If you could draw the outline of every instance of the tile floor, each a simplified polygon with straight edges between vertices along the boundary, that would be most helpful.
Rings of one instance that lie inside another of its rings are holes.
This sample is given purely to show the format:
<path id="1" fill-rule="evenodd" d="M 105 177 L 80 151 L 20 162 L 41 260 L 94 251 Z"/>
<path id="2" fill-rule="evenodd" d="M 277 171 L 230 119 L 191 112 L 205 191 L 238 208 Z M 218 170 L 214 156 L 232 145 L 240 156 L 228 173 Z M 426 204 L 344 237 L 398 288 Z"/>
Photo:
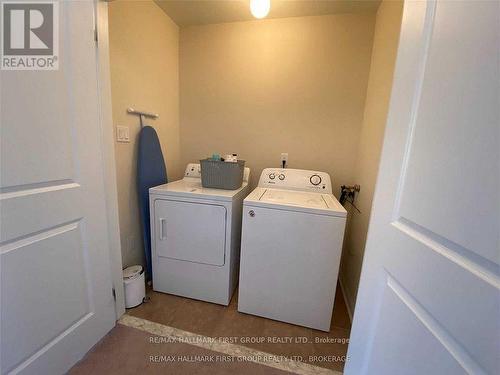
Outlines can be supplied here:
<path id="1" fill-rule="evenodd" d="M 286 356 L 317 366 L 339 371 L 343 370 L 350 331 L 350 322 L 345 303 L 338 285 L 330 333 L 328 333 L 237 312 L 237 291 L 228 307 L 152 291 L 147 291 L 151 301 L 126 312 L 130 315 L 197 334 L 220 339 L 230 339 L 232 343 L 268 353 Z"/>

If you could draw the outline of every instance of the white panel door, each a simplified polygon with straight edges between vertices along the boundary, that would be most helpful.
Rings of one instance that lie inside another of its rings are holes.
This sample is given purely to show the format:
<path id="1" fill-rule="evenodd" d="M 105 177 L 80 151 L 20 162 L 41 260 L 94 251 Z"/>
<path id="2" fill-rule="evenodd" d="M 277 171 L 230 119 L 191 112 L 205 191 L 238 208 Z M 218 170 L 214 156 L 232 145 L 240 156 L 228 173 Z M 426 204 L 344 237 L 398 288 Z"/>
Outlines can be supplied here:
<path id="1" fill-rule="evenodd" d="M 114 306 L 110 276 L 106 214 L 105 209 L 102 150 L 100 133 L 96 68 L 96 47 L 93 34 L 94 3 L 89 2 L 60 2 L 59 71 L 1 71 L 1 186 L 0 195 L 1 229 L 0 233 L 1 271 L 1 373 L 52 374 L 64 373 L 77 361 L 105 334 L 114 326 Z"/>
<path id="2" fill-rule="evenodd" d="M 225 261 L 226 217 L 226 208 L 219 205 L 169 200 L 155 200 L 155 224 L 156 230 L 155 239 L 157 256 L 218 266 L 223 266 Z"/>
<path id="3" fill-rule="evenodd" d="M 380 168 L 349 349 L 349 360 L 344 371 L 348 374 L 500 374 L 500 277 L 499 268 L 500 246 L 500 139 L 499 94 L 500 10 L 498 1 L 454 1 L 424 2 L 410 1 L 405 3 L 394 83 Z"/>

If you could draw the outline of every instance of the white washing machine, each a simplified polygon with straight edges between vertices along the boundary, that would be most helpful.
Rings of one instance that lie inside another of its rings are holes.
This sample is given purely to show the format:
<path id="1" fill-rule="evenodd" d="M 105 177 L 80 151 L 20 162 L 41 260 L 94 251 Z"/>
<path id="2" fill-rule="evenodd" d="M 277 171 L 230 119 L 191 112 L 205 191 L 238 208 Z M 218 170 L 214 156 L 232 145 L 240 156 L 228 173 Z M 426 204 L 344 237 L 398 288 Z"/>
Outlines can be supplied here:
<path id="1" fill-rule="evenodd" d="M 244 199 L 243 214 L 238 311 L 321 330 L 329 332 L 331 320 L 347 213 L 343 207 L 333 195 L 330 177 L 327 173 L 303 170 L 267 168 L 261 173 L 258 187 Z"/>
<path id="2" fill-rule="evenodd" d="M 241 214 L 243 198 L 248 194 L 248 181 L 250 170 L 245 168 L 243 185 L 240 189 L 232 190 L 211 189 L 202 187 L 200 164 L 188 164 L 183 179 L 149 189 L 150 198 L 153 287 L 155 291 L 163 292 L 224 305 L 228 305 L 237 283 L 239 263 L 241 232 Z"/>

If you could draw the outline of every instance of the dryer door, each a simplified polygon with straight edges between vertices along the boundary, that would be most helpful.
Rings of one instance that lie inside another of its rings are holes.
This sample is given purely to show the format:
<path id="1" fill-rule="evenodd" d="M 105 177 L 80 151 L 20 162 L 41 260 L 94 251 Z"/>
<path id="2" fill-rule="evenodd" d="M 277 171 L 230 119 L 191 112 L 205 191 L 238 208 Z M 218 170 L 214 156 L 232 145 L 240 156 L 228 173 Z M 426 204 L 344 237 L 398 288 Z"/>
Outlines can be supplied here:
<path id="1" fill-rule="evenodd" d="M 156 256 L 200 263 L 219 266 L 224 265 L 225 259 L 226 208 L 220 205 L 180 201 L 170 200 L 155 200 L 155 232 Z"/>

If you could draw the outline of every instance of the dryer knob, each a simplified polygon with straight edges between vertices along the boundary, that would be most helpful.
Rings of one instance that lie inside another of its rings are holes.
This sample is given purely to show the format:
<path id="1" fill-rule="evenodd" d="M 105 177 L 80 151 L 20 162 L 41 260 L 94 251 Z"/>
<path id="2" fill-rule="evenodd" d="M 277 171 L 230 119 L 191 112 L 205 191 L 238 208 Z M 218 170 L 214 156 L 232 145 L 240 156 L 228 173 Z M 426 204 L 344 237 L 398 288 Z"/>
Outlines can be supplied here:
<path id="1" fill-rule="evenodd" d="M 255 213 L 252 209 L 251 211 L 250 209 L 249 214 L 250 217 L 254 217 L 255 215 Z"/>

